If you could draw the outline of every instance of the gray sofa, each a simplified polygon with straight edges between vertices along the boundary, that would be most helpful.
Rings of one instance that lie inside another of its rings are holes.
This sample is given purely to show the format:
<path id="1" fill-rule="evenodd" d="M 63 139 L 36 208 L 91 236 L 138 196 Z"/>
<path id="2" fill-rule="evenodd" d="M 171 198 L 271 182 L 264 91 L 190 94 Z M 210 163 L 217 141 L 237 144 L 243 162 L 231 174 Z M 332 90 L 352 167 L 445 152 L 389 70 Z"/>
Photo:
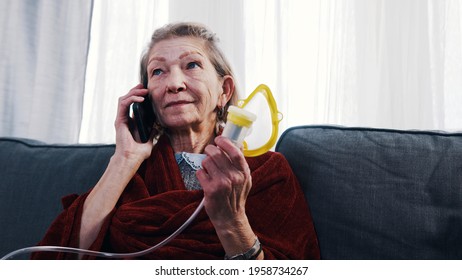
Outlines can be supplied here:
<path id="1" fill-rule="evenodd" d="M 275 149 L 285 155 L 300 181 L 311 209 L 323 259 L 462 259 L 462 134 L 424 131 L 406 131 L 326 126 L 303 126 L 291 128 L 284 132 Z M 114 150 L 114 145 L 50 145 L 31 140 L 0 137 L 0 257 L 16 249 L 35 245 L 41 238 L 52 221 L 61 210 L 60 198 L 68 194 L 84 192 L 94 185 L 103 172 Z"/>

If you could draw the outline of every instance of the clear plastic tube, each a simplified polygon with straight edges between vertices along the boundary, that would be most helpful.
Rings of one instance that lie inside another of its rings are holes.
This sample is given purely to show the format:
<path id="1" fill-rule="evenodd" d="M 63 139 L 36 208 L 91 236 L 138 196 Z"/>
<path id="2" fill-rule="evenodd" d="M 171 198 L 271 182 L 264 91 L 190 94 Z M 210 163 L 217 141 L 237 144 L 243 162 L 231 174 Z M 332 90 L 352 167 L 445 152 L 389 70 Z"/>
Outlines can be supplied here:
<path id="1" fill-rule="evenodd" d="M 186 220 L 184 224 L 180 227 L 168 237 L 159 243 L 147 249 L 141 251 L 130 253 L 116 253 L 102 252 L 83 249 L 67 247 L 55 246 L 36 246 L 19 249 L 8 254 L 1 258 L 1 260 L 5 260 L 13 258 L 15 256 L 28 253 L 49 251 L 47 252 L 57 252 L 72 253 L 108 258 L 132 258 L 139 257 L 154 251 L 160 248 L 165 245 L 173 239 L 185 229 L 197 216 L 202 209 L 204 205 L 204 197 L 199 205 L 190 217 Z"/>

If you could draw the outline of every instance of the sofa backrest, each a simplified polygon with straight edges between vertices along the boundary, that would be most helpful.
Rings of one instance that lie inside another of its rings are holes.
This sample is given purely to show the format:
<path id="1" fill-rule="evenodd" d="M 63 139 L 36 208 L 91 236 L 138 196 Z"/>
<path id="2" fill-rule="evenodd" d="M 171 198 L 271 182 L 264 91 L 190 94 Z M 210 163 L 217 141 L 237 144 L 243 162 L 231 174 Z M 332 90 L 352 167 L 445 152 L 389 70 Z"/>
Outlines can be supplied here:
<path id="1" fill-rule="evenodd" d="M 276 150 L 285 155 L 299 180 L 311 210 L 320 245 L 322 259 L 462 259 L 462 134 L 418 131 L 405 131 L 325 126 L 302 126 L 288 129 L 279 139 Z"/>
<path id="2" fill-rule="evenodd" d="M 60 202 L 62 197 L 74 193 L 80 194 L 87 191 L 96 184 L 106 168 L 110 158 L 114 152 L 115 145 L 49 145 L 33 140 L 10 138 L 0 138 L 0 256 L 21 248 L 36 245 L 41 239 L 52 222 L 63 209 Z M 29 256 L 19 256 L 25 258 Z"/>

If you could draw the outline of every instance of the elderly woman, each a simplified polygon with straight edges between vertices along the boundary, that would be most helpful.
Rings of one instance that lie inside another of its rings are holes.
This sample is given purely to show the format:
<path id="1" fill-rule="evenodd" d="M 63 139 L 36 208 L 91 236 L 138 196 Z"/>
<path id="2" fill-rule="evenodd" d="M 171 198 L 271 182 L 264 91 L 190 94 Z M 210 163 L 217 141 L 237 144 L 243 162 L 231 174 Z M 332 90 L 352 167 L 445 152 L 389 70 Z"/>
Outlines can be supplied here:
<path id="1" fill-rule="evenodd" d="M 142 257 L 152 259 L 297 259 L 319 258 L 318 244 L 308 207 L 295 177 L 282 155 L 272 152 L 248 159 L 229 139 L 220 136 L 220 125 L 224 120 L 227 107 L 237 101 L 234 75 L 218 46 L 216 36 L 201 24 L 179 23 L 166 26 L 154 32 L 149 46 L 141 60 L 141 83 L 119 99 L 118 112 L 115 123 L 116 133 L 116 148 L 104 174 L 91 191 L 80 196 L 74 195 L 63 199 L 65 210 L 55 221 L 40 244 L 76 247 L 107 252 L 134 252 L 146 249 L 160 242 L 184 223 L 203 198 L 205 211 L 201 212 L 191 225 L 167 245 Z M 150 97 L 157 119 L 150 141 L 143 143 L 137 142 L 130 129 L 132 120 L 128 114 L 130 105 L 135 102 L 142 102 L 145 97 Z M 33 258 L 76 258 L 74 254 L 42 252 L 33 254 Z"/>

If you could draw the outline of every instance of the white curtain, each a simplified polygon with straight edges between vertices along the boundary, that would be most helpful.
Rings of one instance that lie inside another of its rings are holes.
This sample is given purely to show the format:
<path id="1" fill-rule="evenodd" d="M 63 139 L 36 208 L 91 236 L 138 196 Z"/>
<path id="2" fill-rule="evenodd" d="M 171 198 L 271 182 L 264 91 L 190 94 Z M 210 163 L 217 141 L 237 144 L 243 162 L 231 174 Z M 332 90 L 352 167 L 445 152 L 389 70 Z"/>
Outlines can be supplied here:
<path id="1" fill-rule="evenodd" d="M 461 0 L 236 0 L 139 0 L 135 1 L 115 0 L 94 0 L 90 45 L 87 53 L 90 18 L 92 11 L 92 1 L 0 0 L 0 79 L 1 89 L 0 136 L 14 136 L 34 138 L 50 142 L 114 142 L 115 134 L 113 126 L 118 98 L 138 83 L 139 56 L 147 44 L 153 30 L 169 22 L 178 21 L 196 21 L 206 23 L 221 39 L 221 46 L 234 68 L 241 93 L 246 97 L 259 83 L 266 83 L 272 90 L 283 116 L 279 131 L 295 125 L 310 124 L 328 124 L 405 129 L 462 130 L 462 13 Z M 263 104 L 255 107 L 259 117 L 252 136 L 266 138 L 269 133 L 268 119 Z M 82 95 L 85 86 L 84 102 Z"/>
<path id="2" fill-rule="evenodd" d="M 288 37 L 282 38 L 284 73 L 287 77 L 280 91 L 287 93 L 280 103 L 285 105 L 287 125 L 312 124 L 330 124 L 403 129 L 462 130 L 462 111 L 459 107 L 462 102 L 462 9 L 460 1 L 384 0 L 323 1 L 290 1 L 283 26 Z"/>
<path id="3" fill-rule="evenodd" d="M 81 120 L 88 45 L 92 6 L 92 1 L 83 0 L 79 1 L 69 0 L 65 1 L 43 0 L 1 0 L 0 6 L 0 136 L 9 136 L 31 138 L 49 142 L 69 143 L 78 141 Z"/>
<path id="4" fill-rule="evenodd" d="M 248 95 L 259 83 L 265 83 L 271 88 L 284 118 L 280 126 L 280 132 L 293 125 L 312 124 L 327 124 L 404 129 L 462 130 L 462 111 L 459 107 L 462 101 L 462 8 L 460 1 L 384 0 L 293 0 L 289 1 L 271 0 L 236 1 L 232 0 L 206 0 L 198 1 L 177 0 L 173 1 L 153 1 L 130 3 L 118 6 L 112 1 L 96 1 L 95 12 L 105 16 L 93 25 L 110 28 L 98 36 L 108 42 L 105 47 L 99 46 L 95 57 L 99 57 L 95 75 L 88 71 L 87 81 L 93 78 L 98 89 L 85 92 L 95 101 L 89 112 L 92 119 L 82 131 L 80 141 L 85 142 L 114 142 L 113 124 L 117 98 L 138 82 L 138 59 L 142 49 L 148 42 L 150 33 L 157 27 L 168 22 L 188 20 L 203 22 L 212 28 L 221 39 L 223 50 L 228 56 L 237 74 L 241 93 Z M 263 117 L 253 136 L 267 138 L 270 129 L 267 117 Z M 141 5 L 145 14 L 125 20 L 124 16 L 138 10 Z M 261 104 L 253 109 L 266 111 Z M 258 116 L 267 116 L 269 112 L 262 112 Z M 118 69 L 118 75 L 109 74 Z M 112 36 L 116 41 L 107 40 Z"/>

